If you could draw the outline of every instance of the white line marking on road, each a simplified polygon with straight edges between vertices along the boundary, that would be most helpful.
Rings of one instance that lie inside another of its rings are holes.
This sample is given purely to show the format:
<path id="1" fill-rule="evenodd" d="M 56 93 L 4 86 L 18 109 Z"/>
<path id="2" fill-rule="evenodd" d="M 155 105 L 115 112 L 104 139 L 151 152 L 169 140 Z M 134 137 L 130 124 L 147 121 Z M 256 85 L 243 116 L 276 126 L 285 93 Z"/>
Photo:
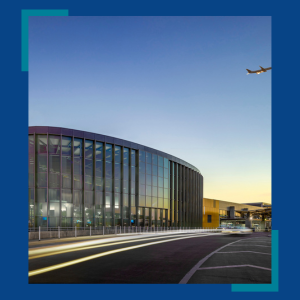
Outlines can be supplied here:
<path id="1" fill-rule="evenodd" d="M 253 239 L 258 239 L 256 238 L 246 238 L 248 239 L 243 239 L 235 241 L 231 243 L 225 245 L 221 247 L 209 254 L 198 262 L 182 279 L 179 283 L 180 284 L 186 284 L 190 279 L 193 275 L 200 267 L 205 261 L 220 250 L 228 246 L 234 246 L 233 244 L 237 243 L 241 241 Z"/>
<path id="2" fill-rule="evenodd" d="M 228 253 L 239 253 L 244 252 L 255 253 L 259 254 L 272 255 L 268 253 L 257 252 L 253 251 L 232 251 L 230 252 L 216 252 L 216 254 L 221 253 L 225 254 Z"/>
<path id="3" fill-rule="evenodd" d="M 246 247 L 244 246 L 249 247 L 271 247 L 271 246 L 257 245 L 237 245 L 239 246 L 243 246 Z M 231 246 L 238 246 L 236 245 L 228 245 Z"/>
<path id="4" fill-rule="evenodd" d="M 263 267 L 251 265 L 246 264 L 248 265 L 234 265 L 224 266 L 208 267 L 199 268 L 198 270 L 212 269 L 229 268 L 245 267 L 249 267 L 261 269 L 271 271 L 271 269 Z"/>

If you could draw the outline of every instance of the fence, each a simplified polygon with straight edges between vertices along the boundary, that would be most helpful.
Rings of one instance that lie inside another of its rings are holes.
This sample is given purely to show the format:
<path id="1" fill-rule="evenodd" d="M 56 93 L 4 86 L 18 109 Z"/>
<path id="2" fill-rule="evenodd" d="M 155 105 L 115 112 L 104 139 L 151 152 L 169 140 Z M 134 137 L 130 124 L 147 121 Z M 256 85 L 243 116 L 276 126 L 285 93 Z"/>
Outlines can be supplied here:
<path id="1" fill-rule="evenodd" d="M 28 228 L 29 234 L 29 240 L 38 239 L 63 238 L 70 237 L 89 236 L 104 235 L 141 234 L 174 233 L 187 232 L 185 233 L 202 232 L 220 232 L 220 229 L 214 228 L 202 228 L 198 227 L 194 228 L 188 227 L 157 227 L 125 226 L 114 226 L 110 227 L 102 226 L 97 227 L 36 227 L 32 227 Z"/>

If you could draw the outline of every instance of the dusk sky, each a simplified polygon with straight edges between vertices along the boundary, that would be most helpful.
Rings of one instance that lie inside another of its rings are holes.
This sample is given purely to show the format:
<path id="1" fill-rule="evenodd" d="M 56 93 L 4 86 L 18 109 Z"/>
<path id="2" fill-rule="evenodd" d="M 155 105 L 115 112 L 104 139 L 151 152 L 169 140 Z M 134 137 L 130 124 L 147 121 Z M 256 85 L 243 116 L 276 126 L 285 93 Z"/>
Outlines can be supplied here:
<path id="1" fill-rule="evenodd" d="M 260 67 L 271 67 L 271 17 L 29 17 L 29 126 L 51 126 L 75 129 L 113 136 L 151 147 L 178 157 L 196 166 L 204 177 L 204 197 L 235 202 L 271 202 L 271 80 L 272 70 L 266 73 L 246 75 L 246 69 L 256 70 Z"/>

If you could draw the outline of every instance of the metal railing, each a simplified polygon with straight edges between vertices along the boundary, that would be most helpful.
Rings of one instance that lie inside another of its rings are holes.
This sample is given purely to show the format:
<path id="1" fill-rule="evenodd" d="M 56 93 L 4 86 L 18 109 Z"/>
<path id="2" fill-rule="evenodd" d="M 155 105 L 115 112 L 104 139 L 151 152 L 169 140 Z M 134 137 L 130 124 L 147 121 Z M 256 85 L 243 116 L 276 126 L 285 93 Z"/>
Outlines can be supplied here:
<path id="1" fill-rule="evenodd" d="M 217 228 L 208 227 L 204 228 L 200 227 L 172 227 L 136 226 L 105 226 L 91 227 L 93 226 L 85 227 L 40 227 L 32 227 L 28 228 L 30 239 L 39 239 L 60 238 L 69 237 L 88 236 L 105 235 L 144 234 L 184 233 L 207 233 L 220 232 L 221 230 Z"/>

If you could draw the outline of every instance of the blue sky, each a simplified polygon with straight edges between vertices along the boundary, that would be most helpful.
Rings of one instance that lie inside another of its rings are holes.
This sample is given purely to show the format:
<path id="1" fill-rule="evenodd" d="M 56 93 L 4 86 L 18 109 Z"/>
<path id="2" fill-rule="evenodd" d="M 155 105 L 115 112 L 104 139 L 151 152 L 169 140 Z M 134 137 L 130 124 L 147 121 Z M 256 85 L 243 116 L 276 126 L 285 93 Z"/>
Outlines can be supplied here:
<path id="1" fill-rule="evenodd" d="M 196 166 L 204 177 L 204 197 L 237 202 L 271 201 L 271 71 L 259 75 L 253 74 L 247 75 L 246 68 L 254 70 L 271 66 L 271 17 L 29 17 L 29 126 L 58 126 L 104 134 L 128 140 L 161 150 L 183 159 Z"/>

